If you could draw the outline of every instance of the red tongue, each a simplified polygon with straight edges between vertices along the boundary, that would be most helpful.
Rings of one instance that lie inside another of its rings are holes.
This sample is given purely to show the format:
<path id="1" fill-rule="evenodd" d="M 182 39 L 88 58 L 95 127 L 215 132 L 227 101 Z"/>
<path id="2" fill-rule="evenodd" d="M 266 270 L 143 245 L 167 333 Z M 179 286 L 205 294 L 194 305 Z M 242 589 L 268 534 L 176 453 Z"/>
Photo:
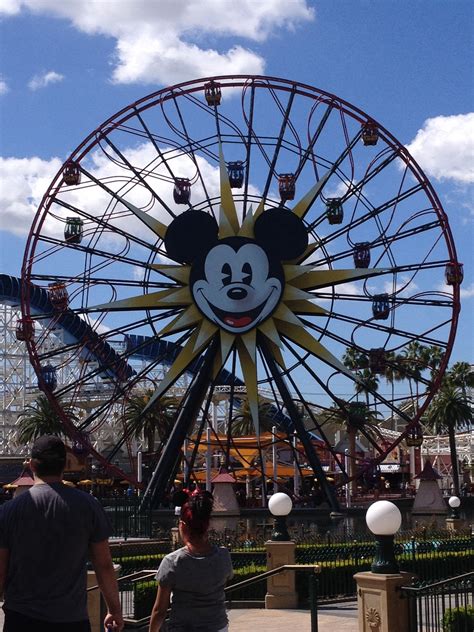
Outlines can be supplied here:
<path id="1" fill-rule="evenodd" d="M 229 315 L 224 318 L 224 322 L 230 326 L 235 327 L 242 327 L 246 326 L 251 323 L 252 320 L 248 315 L 238 318 Z"/>

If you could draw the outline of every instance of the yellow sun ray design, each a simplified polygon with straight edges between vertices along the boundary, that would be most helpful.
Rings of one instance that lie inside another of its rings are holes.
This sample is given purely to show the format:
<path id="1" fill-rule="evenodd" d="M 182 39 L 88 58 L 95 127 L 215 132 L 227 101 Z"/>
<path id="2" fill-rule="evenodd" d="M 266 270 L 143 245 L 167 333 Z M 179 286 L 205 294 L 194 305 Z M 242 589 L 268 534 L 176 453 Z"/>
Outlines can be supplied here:
<path id="1" fill-rule="evenodd" d="M 216 378 L 235 348 L 247 391 L 247 397 L 255 429 L 259 433 L 258 400 L 257 350 L 263 344 L 280 367 L 285 368 L 284 350 L 289 341 L 357 382 L 357 378 L 320 342 L 307 329 L 298 315 L 329 316 L 328 312 L 316 303 L 318 297 L 314 290 L 368 278 L 389 272 L 384 269 L 323 269 L 301 263 L 318 248 L 318 242 L 309 243 L 301 257 L 282 263 L 284 277 L 279 301 L 270 313 L 249 330 L 236 333 L 213 320 L 196 302 L 191 285 L 191 264 L 150 264 L 151 269 L 176 283 L 175 287 L 91 307 L 88 311 L 157 310 L 181 308 L 180 312 L 161 329 L 158 336 L 169 336 L 186 330 L 191 333 L 150 400 L 147 409 L 169 389 L 199 355 L 203 353 L 215 336 L 219 336 L 219 346 L 212 363 L 211 378 Z M 254 226 L 264 211 L 264 200 L 254 209 L 250 206 L 244 220 L 240 223 L 221 146 L 219 146 L 220 198 L 217 232 L 219 241 L 240 240 L 239 244 L 249 244 L 255 237 Z M 318 197 L 329 178 L 327 173 L 293 206 L 293 214 L 302 220 Z M 124 204 L 158 237 L 166 241 L 167 227 L 123 199 Z M 226 274 L 218 274 L 219 280 Z M 185 213 L 198 213 L 191 210 Z"/>

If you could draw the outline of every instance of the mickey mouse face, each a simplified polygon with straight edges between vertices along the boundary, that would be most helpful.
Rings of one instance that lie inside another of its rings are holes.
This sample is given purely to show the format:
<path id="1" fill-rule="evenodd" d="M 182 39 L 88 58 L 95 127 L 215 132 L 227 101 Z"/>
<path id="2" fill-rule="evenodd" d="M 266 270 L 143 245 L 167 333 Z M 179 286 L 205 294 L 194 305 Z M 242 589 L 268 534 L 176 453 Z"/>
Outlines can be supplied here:
<path id="1" fill-rule="evenodd" d="M 281 300 L 284 288 L 284 274 L 281 262 L 294 259 L 303 253 L 308 243 L 307 233 L 302 221 L 288 209 L 275 208 L 262 213 L 256 220 L 254 226 L 255 239 L 237 236 L 218 239 L 218 225 L 212 216 L 202 211 L 190 210 L 183 213 L 173 220 L 166 232 L 165 245 L 168 255 L 175 260 L 192 265 L 190 276 L 190 288 L 195 303 L 204 316 L 220 327 L 231 333 L 238 334 L 247 332 L 269 317 Z"/>
<path id="2" fill-rule="evenodd" d="M 220 241 L 210 250 L 201 262 L 194 266 L 191 275 L 191 290 L 196 305 L 207 318 L 230 333 L 245 333 L 267 318 L 277 306 L 281 298 L 284 285 L 283 271 L 280 262 L 271 262 L 265 250 L 253 240 L 236 237 L 231 237 Z"/>

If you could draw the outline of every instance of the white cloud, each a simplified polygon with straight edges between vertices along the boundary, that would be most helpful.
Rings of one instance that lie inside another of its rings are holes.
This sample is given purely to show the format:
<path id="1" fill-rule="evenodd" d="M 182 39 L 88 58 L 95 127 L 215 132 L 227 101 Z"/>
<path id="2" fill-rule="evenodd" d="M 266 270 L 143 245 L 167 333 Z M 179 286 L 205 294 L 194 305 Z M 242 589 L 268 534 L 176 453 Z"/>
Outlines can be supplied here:
<path id="1" fill-rule="evenodd" d="M 22 4 L 17 0 L 0 0 L 0 14 L 9 15 L 13 15 L 19 12 L 21 8 L 20 4 Z"/>
<path id="2" fill-rule="evenodd" d="M 2 79 L 0 77 L 0 95 L 6 94 L 9 90 L 7 83 Z"/>
<path id="3" fill-rule="evenodd" d="M 151 2 L 147 0 L 122 0 L 118 3 L 93 0 L 79 0 L 64 2 L 53 0 L 0 0 L 0 14 L 13 15 L 24 8 L 36 13 L 47 14 L 68 20 L 79 30 L 92 35 L 105 35 L 116 39 L 113 75 L 113 81 L 120 83 L 138 82 L 167 84 L 204 76 L 221 74 L 262 73 L 264 68 L 264 61 L 261 56 L 237 44 L 225 52 L 206 46 L 205 42 L 211 37 L 216 38 L 226 36 L 242 38 L 257 42 L 265 41 L 276 29 L 293 30 L 299 23 L 314 19 L 314 9 L 308 6 L 306 0 L 266 0 L 260 3 L 253 0 L 199 0 L 179 0 L 163 0 Z"/>
<path id="4" fill-rule="evenodd" d="M 0 226 L 2 230 L 21 236 L 27 234 L 37 208 L 49 184 L 61 165 L 61 161 L 56 157 L 48 161 L 35 157 L 30 158 L 0 158 Z"/>
<path id="5" fill-rule="evenodd" d="M 389 294 L 396 294 L 400 297 L 404 297 L 413 295 L 416 290 L 418 290 L 418 285 L 414 282 L 412 276 L 402 275 L 401 278 L 397 279 L 395 289 L 392 280 L 384 281 L 383 286 L 383 292 Z"/>
<path id="6" fill-rule="evenodd" d="M 467 287 L 463 288 L 461 285 L 460 294 L 461 299 L 471 298 L 474 297 L 474 283 L 472 283 Z"/>
<path id="7" fill-rule="evenodd" d="M 46 191 L 63 163 L 58 157 L 47 161 L 34 157 L 21 159 L 15 158 L 0 158 L 0 230 L 22 236 L 28 234 L 35 214 Z M 104 210 L 113 211 L 111 223 L 119 229 L 148 241 L 153 239 L 149 229 L 129 212 L 123 204 L 111 201 L 110 195 L 99 186 L 91 186 L 85 178 L 81 186 L 62 188 L 59 197 L 77 208 L 84 209 L 92 216 L 103 216 Z M 133 204 L 144 209 L 165 224 L 169 224 L 170 216 L 145 187 L 124 178 L 123 166 L 111 160 L 100 150 L 96 150 L 82 161 L 82 165 L 97 178 L 104 182 L 113 191 Z M 173 201 L 173 184 L 164 163 L 158 158 L 155 147 L 146 142 L 132 148 L 122 148 L 123 154 L 138 172 L 150 172 L 146 179 L 150 186 L 176 215 L 185 209 Z M 41 229 L 42 234 L 46 234 L 62 239 L 64 230 L 64 220 L 74 212 L 54 204 Z M 196 156 L 197 162 L 209 196 L 218 199 L 220 188 L 219 168 L 217 164 L 211 165 L 204 157 Z M 189 156 L 180 154 L 162 145 L 161 150 L 172 162 L 174 170 L 182 176 L 192 179 L 196 172 L 196 165 Z M 105 242 L 114 249 L 120 248 L 124 238 L 117 233 L 106 232 L 102 235 Z M 192 185 L 191 200 L 196 203 L 206 198 L 200 180 Z M 97 224 L 88 222 L 84 230 L 91 231 L 96 230 Z M 251 195 L 258 195 L 258 190 L 250 184 L 249 191 Z M 137 279 L 138 270 L 133 270 L 133 278 Z"/>
<path id="8" fill-rule="evenodd" d="M 28 84 L 29 90 L 35 91 L 39 89 L 44 88 L 51 84 L 60 82 L 64 80 L 64 76 L 61 74 L 54 71 L 49 71 L 42 74 L 35 75 Z"/>
<path id="9" fill-rule="evenodd" d="M 474 297 L 474 283 L 472 283 L 464 288 L 461 284 L 460 293 L 460 299 L 466 299 Z M 452 295 L 452 287 L 445 283 L 441 283 L 437 289 L 442 292 Z"/>
<path id="10" fill-rule="evenodd" d="M 462 183 L 474 183 L 474 113 L 435 117 L 426 120 L 422 128 L 417 133 L 413 141 L 407 145 L 407 149 L 414 157 L 428 176 L 438 179 L 450 179 Z"/>

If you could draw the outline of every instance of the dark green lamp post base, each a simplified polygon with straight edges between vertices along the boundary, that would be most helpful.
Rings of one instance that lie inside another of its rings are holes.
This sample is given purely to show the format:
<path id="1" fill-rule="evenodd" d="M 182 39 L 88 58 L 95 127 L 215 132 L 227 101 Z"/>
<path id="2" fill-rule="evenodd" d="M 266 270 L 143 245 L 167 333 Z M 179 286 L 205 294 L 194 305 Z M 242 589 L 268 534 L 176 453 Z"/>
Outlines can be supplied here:
<path id="1" fill-rule="evenodd" d="M 399 568 L 395 558 L 394 543 L 394 539 L 393 535 L 376 535 L 376 555 L 371 567 L 371 572 L 379 574 L 399 574 Z"/>
<path id="2" fill-rule="evenodd" d="M 271 535 L 271 541 L 290 541 L 290 536 L 287 529 L 286 516 L 275 516 L 275 519 L 273 531 Z"/>

